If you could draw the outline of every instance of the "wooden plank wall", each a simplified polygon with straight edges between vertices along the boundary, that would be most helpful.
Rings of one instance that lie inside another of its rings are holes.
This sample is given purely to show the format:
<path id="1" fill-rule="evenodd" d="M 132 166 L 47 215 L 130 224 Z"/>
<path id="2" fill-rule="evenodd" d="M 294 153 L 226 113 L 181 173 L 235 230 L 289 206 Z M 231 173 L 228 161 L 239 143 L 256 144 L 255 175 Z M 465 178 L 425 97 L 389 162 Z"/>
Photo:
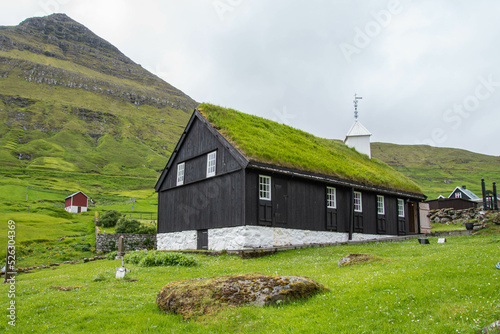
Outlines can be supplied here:
<path id="1" fill-rule="evenodd" d="M 238 162 L 229 151 L 206 127 L 200 120 L 194 119 L 192 126 L 185 139 L 158 193 L 158 233 L 236 226 L 244 224 L 244 209 L 243 200 L 245 193 L 244 188 L 245 184 L 243 170 Z M 216 162 L 216 175 L 210 178 L 206 177 L 207 165 L 207 154 L 213 151 L 217 151 Z M 177 186 L 177 163 L 185 162 L 184 184 Z"/>
<path id="2" fill-rule="evenodd" d="M 161 233 L 227 227 L 238 226 L 244 224 L 244 193 L 243 171 L 238 171 L 217 177 L 213 177 L 205 180 L 180 187 L 176 187 L 159 192 L 159 201 L 158 232 Z"/>
<path id="3" fill-rule="evenodd" d="M 257 170 L 247 169 L 245 173 L 246 184 L 245 206 L 245 221 L 247 225 L 258 225 L 324 231 L 349 232 L 351 202 L 351 188 L 336 186 L 319 182 L 273 173 L 260 172 Z M 377 193 L 362 191 L 363 213 L 354 213 L 354 233 L 399 235 L 408 233 L 408 218 L 407 203 L 405 207 L 405 217 L 402 221 L 398 218 L 397 197 L 384 195 L 385 209 L 385 215 L 377 215 Z M 259 175 L 271 176 L 272 190 L 272 201 L 259 200 L 258 193 Z M 326 186 L 336 187 L 337 209 L 326 209 Z M 283 210 L 283 200 L 282 196 L 286 196 L 286 213 L 280 213 L 276 216 L 277 211 Z M 336 218 L 336 224 L 332 225 L 328 218 L 328 214 Z M 286 189 L 286 194 L 280 193 L 279 189 Z M 262 212 L 266 212 L 266 219 L 262 218 Z M 286 222 L 281 221 L 283 216 L 287 217 Z M 277 206 L 275 202 L 282 203 Z M 281 185 L 278 190 L 276 185 Z"/>

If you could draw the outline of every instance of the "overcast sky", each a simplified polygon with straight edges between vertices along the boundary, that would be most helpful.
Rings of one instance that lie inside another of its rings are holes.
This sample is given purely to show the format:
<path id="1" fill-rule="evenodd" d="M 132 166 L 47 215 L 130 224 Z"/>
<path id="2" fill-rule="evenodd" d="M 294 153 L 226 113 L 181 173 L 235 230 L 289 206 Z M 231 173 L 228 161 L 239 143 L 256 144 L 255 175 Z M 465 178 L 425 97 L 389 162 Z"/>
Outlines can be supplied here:
<path id="1" fill-rule="evenodd" d="M 49 0 L 1 0 L 0 25 L 16 25 L 28 17 L 49 15 L 54 12 L 65 13 L 117 47 L 134 61 L 200 102 L 208 102 L 275 120 L 326 138 L 343 139 L 354 121 L 353 110 L 354 93 L 363 97 L 359 104 L 359 120 L 373 134 L 372 141 L 406 144 L 427 144 L 443 147 L 454 147 L 499 156 L 500 103 L 500 1 L 490 0 L 467 1 L 463 0 L 423 1 L 395 0 L 315 0 L 303 1 L 281 0 Z"/>

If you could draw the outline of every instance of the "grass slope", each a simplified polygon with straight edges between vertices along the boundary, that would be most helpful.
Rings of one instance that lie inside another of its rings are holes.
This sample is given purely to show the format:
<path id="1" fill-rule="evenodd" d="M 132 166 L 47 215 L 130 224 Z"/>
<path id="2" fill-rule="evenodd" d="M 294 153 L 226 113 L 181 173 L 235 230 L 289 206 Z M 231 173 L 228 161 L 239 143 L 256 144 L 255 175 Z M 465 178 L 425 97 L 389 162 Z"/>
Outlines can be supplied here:
<path id="1" fill-rule="evenodd" d="M 12 77 L 0 78 L 0 89 L 5 95 L 0 96 L 0 118 L 4 125 L 0 129 L 0 158 L 2 165 L 29 168 L 43 168 L 70 171 L 91 172 L 112 175 L 120 174 L 155 177 L 157 171 L 163 168 L 166 160 L 175 146 L 178 138 L 189 118 L 188 113 L 170 108 L 159 109 L 152 106 L 137 106 L 133 104 L 113 101 L 89 92 L 78 93 L 77 98 L 73 98 L 75 92 L 69 88 L 22 82 Z M 11 97 L 15 95 L 21 95 L 15 100 Z M 45 88 L 39 93 L 40 88 Z"/>
<path id="2" fill-rule="evenodd" d="M 487 189 L 491 190 L 493 181 L 499 182 L 500 168 L 500 157 L 485 155 L 459 149 L 449 148 L 440 148 L 423 145 L 400 145 L 385 143 L 372 143 L 372 155 L 390 165 L 395 169 L 409 177 L 422 188 L 430 199 L 437 198 L 440 194 L 446 197 L 458 186 L 465 186 L 481 198 L 481 178 L 485 178 Z"/>
<path id="3" fill-rule="evenodd" d="M 500 300 L 498 294 L 500 274 L 494 266 L 498 259 L 498 236 L 447 237 L 447 244 L 437 244 L 437 238 L 430 238 L 430 245 L 419 245 L 416 240 L 394 243 L 377 243 L 304 249 L 284 252 L 263 258 L 247 259 L 227 255 L 216 257 L 193 255 L 200 265 L 193 267 L 167 267 L 145 268 L 130 264 L 131 273 L 127 277 L 137 279 L 134 283 L 115 279 L 114 274 L 119 261 L 99 261 L 59 267 L 18 275 L 16 286 L 16 305 L 17 325 L 13 329 L 4 320 L 0 326 L 8 332 L 19 333 L 31 332 L 84 333 L 107 332 L 124 333 L 251 333 L 473 333 L 500 318 Z M 216 315 L 185 322 L 180 316 L 161 313 L 155 303 L 156 296 L 162 287 L 171 281 L 194 278 L 243 274 L 257 272 L 267 275 L 297 275 L 310 277 L 330 289 L 307 300 L 268 308 L 250 307 L 228 309 Z M 373 254 L 384 260 L 339 268 L 336 261 L 351 253 Z M 0 305 L 7 305 L 9 285 L 0 285 Z M 70 291 L 54 290 L 51 286 L 80 287 Z"/>
<path id="4" fill-rule="evenodd" d="M 197 107 L 210 123 L 249 158 L 254 161 L 319 173 L 363 183 L 401 190 L 416 193 L 423 193 L 416 184 L 381 161 L 376 159 L 371 159 L 336 141 L 319 138 L 300 130 L 255 116 L 242 113 L 234 110 L 208 104 L 202 104 Z"/>
<path id="5" fill-rule="evenodd" d="M 78 236 L 86 238 L 95 246 L 91 240 L 94 238 L 93 219 L 95 210 L 102 213 L 108 210 L 115 209 L 130 217 L 137 219 L 156 219 L 157 207 L 157 198 L 153 188 L 157 178 L 123 177 L 43 170 L 33 170 L 28 173 L 19 169 L 12 169 L 6 170 L 0 170 L 0 222 L 0 258 L 0 264 L 5 261 L 7 238 L 7 222 L 12 219 L 16 222 L 18 242 L 25 242 L 37 240 L 47 240 L 51 244 L 61 237 Z M 90 212 L 86 214 L 69 214 L 64 209 L 64 198 L 76 191 L 81 190 L 96 201 L 95 206 L 90 207 Z M 47 264 L 58 259 L 36 257 L 37 264 Z M 90 256 L 86 253 L 77 252 L 71 253 L 78 259 Z M 26 262 L 22 261 L 18 265 L 26 266 Z M 81 243 L 81 241 L 74 239 L 74 243 Z"/>

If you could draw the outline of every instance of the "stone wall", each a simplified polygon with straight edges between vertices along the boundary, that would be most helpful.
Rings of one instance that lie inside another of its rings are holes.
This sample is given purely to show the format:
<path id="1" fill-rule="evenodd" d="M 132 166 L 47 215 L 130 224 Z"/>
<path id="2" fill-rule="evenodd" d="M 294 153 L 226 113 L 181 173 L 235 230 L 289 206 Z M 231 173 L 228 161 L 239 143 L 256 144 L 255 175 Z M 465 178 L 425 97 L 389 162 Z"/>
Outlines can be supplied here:
<path id="1" fill-rule="evenodd" d="M 452 208 L 445 208 L 447 209 L 430 210 L 429 217 L 432 223 L 440 223 L 448 225 L 465 225 L 465 223 L 469 222 L 474 224 L 474 229 L 476 230 L 485 227 L 487 221 L 490 221 L 496 224 L 500 224 L 500 213 L 493 211 L 484 211 L 480 209 L 476 208 L 472 208 L 460 210 L 450 209 Z"/>
<path id="2" fill-rule="evenodd" d="M 123 236 L 124 241 L 124 245 L 125 251 L 129 251 L 156 248 L 156 235 L 152 234 L 108 234 L 96 233 L 96 250 L 104 252 L 110 252 L 118 249 L 118 240 L 120 236 Z"/>
<path id="3" fill-rule="evenodd" d="M 464 225 L 467 221 L 471 220 L 475 220 L 481 222 L 485 220 L 485 216 L 483 212 L 479 209 L 473 208 L 458 210 L 450 208 L 445 208 L 443 209 L 431 210 L 429 214 L 430 221 L 434 223 L 438 223 L 460 225 Z"/>
<path id="4" fill-rule="evenodd" d="M 303 230 L 257 226 L 248 226 L 244 226 L 225 228 L 208 229 L 208 249 L 216 251 L 227 250 L 235 250 L 289 246 L 293 246 L 317 244 L 333 244 L 348 241 L 348 233 Z M 157 235 L 157 246 L 159 250 L 176 250 L 197 249 L 197 231 L 191 230 L 189 231 L 166 233 L 161 233 Z M 353 235 L 353 241 L 369 240 L 374 239 L 387 238 L 389 235 L 374 235 L 355 233 Z"/>

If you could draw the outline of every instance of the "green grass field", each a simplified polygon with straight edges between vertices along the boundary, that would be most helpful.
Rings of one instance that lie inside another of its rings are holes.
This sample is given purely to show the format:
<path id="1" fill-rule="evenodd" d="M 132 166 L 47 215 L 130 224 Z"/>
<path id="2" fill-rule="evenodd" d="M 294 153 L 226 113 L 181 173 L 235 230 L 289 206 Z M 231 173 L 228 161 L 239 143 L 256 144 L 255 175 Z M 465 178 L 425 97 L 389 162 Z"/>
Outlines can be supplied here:
<path id="1" fill-rule="evenodd" d="M 473 333 L 500 318 L 500 271 L 493 266 L 500 260 L 498 235 L 450 237 L 445 244 L 437 244 L 437 238 L 430 238 L 430 245 L 419 245 L 416 239 L 403 242 L 336 246 L 288 251 L 261 258 L 247 259 L 226 255 L 216 257 L 194 255 L 199 265 L 195 267 L 166 267 L 146 268 L 129 265 L 132 271 L 127 277 L 138 279 L 133 283 L 115 279 L 114 272 L 120 261 L 103 260 L 42 270 L 18 276 L 16 286 L 16 307 L 17 325 L 13 329 L 4 320 L 1 325 L 6 332 L 19 333 L 33 332 L 82 333 L 112 332 L 120 333 L 336 333 Z M 228 309 L 216 315 L 185 321 L 178 315 L 162 314 L 154 302 L 161 287 L 171 281 L 192 278 L 248 273 L 274 274 L 307 276 L 327 286 L 329 290 L 310 299 L 276 307 L 249 307 Z M 339 268 L 336 261 L 349 253 L 367 253 L 379 256 L 384 261 Z M 9 303 L 7 295 L 8 285 L 1 285 L 0 290 L 0 306 Z M 53 290 L 51 286 L 80 287 L 71 291 Z M 94 281 L 100 274 L 105 280 Z"/>
<path id="2" fill-rule="evenodd" d="M 70 237 L 65 242 L 69 248 L 76 244 L 89 243 L 95 248 L 95 239 L 93 223 L 95 212 L 102 213 L 108 210 L 117 210 L 130 217 L 147 221 L 156 220 L 157 210 L 157 199 L 153 187 L 157 179 L 123 177 L 96 175 L 81 173 L 72 173 L 39 171 L 26 174 L 19 170 L 0 170 L 0 223 L 0 267 L 5 263 L 8 221 L 12 220 L 16 222 L 17 232 L 17 242 L 42 241 L 39 246 L 30 242 L 30 247 L 32 251 L 29 256 L 23 256 L 18 265 L 23 266 L 30 266 L 72 259 L 79 259 L 91 256 L 89 251 L 81 251 L 81 247 L 70 248 L 71 256 L 63 256 L 59 253 L 42 250 L 59 246 L 56 240 L 62 237 Z M 96 204 L 90 207 L 88 213 L 76 214 L 67 213 L 64 209 L 64 198 L 76 191 L 74 189 L 79 189 L 95 200 Z"/>
<path id="3" fill-rule="evenodd" d="M 1 325 L 9 332 L 55 332 L 59 333 L 98 332 L 130 333 L 145 332 L 200 333 L 350 333 L 411 333 L 418 332 L 441 333 L 472 333 L 500 318 L 500 299 L 498 295 L 500 271 L 493 267 L 499 260 L 500 228 L 493 226 L 480 235 L 447 238 L 448 242 L 440 246 L 433 237 L 430 245 L 420 245 L 414 240 L 398 243 L 380 243 L 307 249 L 285 252 L 263 258 L 244 260 L 234 256 L 211 257 L 195 254 L 200 265 L 192 268 L 171 267 L 159 268 L 146 268 L 130 265 L 132 272 L 128 277 L 138 279 L 135 283 L 116 280 L 113 275 L 119 261 L 99 261 L 58 267 L 18 275 L 16 287 L 17 326 L 13 328 L 3 321 Z M 95 255 L 95 241 L 93 223 L 94 213 L 114 209 L 134 218 L 157 216 L 157 198 L 153 188 L 157 178 L 104 175 L 63 170 L 12 168 L 0 170 L 0 220 L 16 220 L 17 266 L 24 267 L 78 259 Z M 246 273 L 307 275 L 330 289 L 310 299 L 276 307 L 264 308 L 247 307 L 227 310 L 219 314 L 185 322 L 180 316 L 162 314 L 155 305 L 155 297 L 162 286 L 173 280 Z M 97 201 L 86 214 L 70 214 L 63 210 L 64 197 L 80 189 Z M 350 253 L 369 253 L 382 257 L 385 261 L 338 269 L 337 260 Z M 4 264 L 7 235 L 7 224 L 0 224 L 0 265 Z M 0 287 L 0 305 L 8 305 L 7 284 Z M 433 224 L 433 231 L 464 229 L 460 226 Z M 67 291 L 53 290 L 51 286 L 79 286 L 77 290 Z M 94 281 L 98 276 L 106 279 Z"/>

